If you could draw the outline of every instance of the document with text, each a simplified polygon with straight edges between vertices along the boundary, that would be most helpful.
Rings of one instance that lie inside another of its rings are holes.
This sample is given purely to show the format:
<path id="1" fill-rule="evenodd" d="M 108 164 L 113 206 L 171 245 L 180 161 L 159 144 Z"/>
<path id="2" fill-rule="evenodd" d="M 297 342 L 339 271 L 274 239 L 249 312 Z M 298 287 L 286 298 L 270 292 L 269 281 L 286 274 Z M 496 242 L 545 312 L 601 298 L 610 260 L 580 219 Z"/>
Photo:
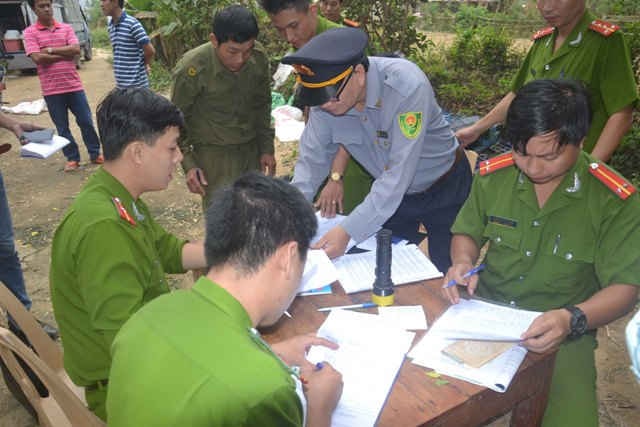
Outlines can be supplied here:
<path id="1" fill-rule="evenodd" d="M 306 357 L 313 363 L 324 361 L 328 362 L 342 374 L 344 386 L 342 396 L 332 417 L 332 427 L 372 427 L 376 422 L 414 337 L 414 333 L 390 326 L 377 315 L 344 310 L 333 310 L 318 331 L 317 335 L 338 343 L 340 347 L 335 351 L 323 346 L 313 346 Z"/>

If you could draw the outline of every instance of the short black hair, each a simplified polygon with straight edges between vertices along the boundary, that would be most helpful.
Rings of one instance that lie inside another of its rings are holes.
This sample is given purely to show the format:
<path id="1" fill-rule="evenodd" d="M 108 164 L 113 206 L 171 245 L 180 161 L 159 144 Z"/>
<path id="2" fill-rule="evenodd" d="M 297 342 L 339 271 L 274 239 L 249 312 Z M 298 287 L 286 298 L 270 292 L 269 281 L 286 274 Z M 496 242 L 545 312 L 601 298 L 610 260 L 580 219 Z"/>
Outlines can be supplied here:
<path id="1" fill-rule="evenodd" d="M 35 6 L 36 0 L 28 0 L 28 3 L 31 8 L 31 9 L 35 11 Z M 50 1 L 53 5 L 53 0 L 51 0 Z"/>
<path id="2" fill-rule="evenodd" d="M 124 0 L 118 0 L 119 7 L 122 9 L 124 8 Z"/>
<path id="3" fill-rule="evenodd" d="M 212 22 L 212 31 L 220 45 L 230 40 L 239 43 L 243 43 L 249 40 L 257 38 L 259 31 L 257 20 L 254 14 L 248 9 L 240 5 L 232 5 L 219 10 L 215 15 Z"/>
<path id="4" fill-rule="evenodd" d="M 311 204 L 305 199 L 300 191 L 282 179 L 269 177 L 256 172 L 249 172 L 230 184 L 216 191 L 207 210 L 206 221 L 205 255 L 209 269 L 227 264 L 246 275 L 256 272 L 280 246 L 290 241 L 297 241 L 300 257 L 304 261 L 312 238 L 317 231 L 317 221 Z"/>
<path id="5" fill-rule="evenodd" d="M 115 88 L 99 103 L 96 114 L 99 133 L 102 144 L 105 160 L 113 160 L 118 158 L 129 143 L 136 141 L 143 141 L 149 145 L 153 145 L 157 139 L 170 127 L 184 128 L 184 119 L 180 110 L 170 101 L 147 88 Z"/>
<path id="6" fill-rule="evenodd" d="M 284 10 L 291 9 L 293 8 L 300 12 L 306 12 L 311 4 L 311 0 L 261 0 L 261 4 L 264 10 L 270 15 L 274 15 Z"/>
<path id="7" fill-rule="evenodd" d="M 588 91 L 582 83 L 573 80 L 563 79 L 541 79 L 532 81 L 521 88 L 512 101 L 508 110 L 504 128 L 501 134 L 501 140 L 511 143 L 516 152 L 526 155 L 526 147 L 528 142 L 532 137 L 556 131 L 558 135 L 558 146 L 571 145 L 579 146 L 588 132 L 591 120 L 591 112 Z"/>

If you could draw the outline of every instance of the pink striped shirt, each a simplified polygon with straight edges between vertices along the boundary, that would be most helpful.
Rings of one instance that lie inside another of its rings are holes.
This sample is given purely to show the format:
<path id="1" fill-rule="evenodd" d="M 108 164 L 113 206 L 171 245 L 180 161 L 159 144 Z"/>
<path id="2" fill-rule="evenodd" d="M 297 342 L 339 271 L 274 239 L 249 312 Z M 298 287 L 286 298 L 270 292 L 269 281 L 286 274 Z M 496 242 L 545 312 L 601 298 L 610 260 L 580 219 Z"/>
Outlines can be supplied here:
<path id="1" fill-rule="evenodd" d="M 37 69 L 41 85 L 42 92 L 44 96 L 78 91 L 83 90 L 83 86 L 76 68 L 75 62 L 73 58 L 69 58 L 48 64 L 38 64 Z M 62 47 L 79 43 L 74 31 L 70 25 L 54 21 L 54 26 L 50 29 L 37 22 L 26 29 L 23 32 L 26 54 L 29 55 L 40 52 L 42 48 L 54 47 Z"/>

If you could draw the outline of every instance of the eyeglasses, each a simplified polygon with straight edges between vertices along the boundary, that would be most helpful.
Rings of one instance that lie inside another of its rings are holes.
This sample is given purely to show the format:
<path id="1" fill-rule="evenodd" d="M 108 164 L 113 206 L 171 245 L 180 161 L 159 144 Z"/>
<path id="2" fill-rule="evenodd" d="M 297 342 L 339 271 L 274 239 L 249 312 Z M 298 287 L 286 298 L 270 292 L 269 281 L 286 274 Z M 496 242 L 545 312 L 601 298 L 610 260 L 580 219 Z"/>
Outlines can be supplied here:
<path id="1" fill-rule="evenodd" d="M 341 94 L 344 90 L 350 79 L 354 73 L 352 71 L 344 80 L 343 82 L 333 97 L 329 100 L 335 102 L 339 101 L 339 98 Z"/>

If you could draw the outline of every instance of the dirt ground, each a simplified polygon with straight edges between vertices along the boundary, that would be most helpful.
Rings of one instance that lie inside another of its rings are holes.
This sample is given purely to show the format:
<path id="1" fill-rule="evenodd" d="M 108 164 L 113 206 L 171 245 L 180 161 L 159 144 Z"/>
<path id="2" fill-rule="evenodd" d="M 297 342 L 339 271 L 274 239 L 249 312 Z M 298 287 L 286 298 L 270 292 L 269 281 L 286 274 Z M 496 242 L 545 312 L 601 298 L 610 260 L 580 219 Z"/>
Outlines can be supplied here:
<path id="1" fill-rule="evenodd" d="M 0 143 L 11 142 L 14 149 L 0 157 L 0 169 L 4 177 L 13 219 L 17 243 L 29 293 L 33 301 L 33 313 L 40 319 L 55 324 L 50 301 L 48 279 L 51 238 L 67 207 L 96 167 L 85 163 L 89 160 L 74 122 L 72 130 L 80 144 L 84 167 L 75 173 L 66 173 L 62 171 L 65 160 L 60 152 L 46 160 L 24 159 L 18 156 L 19 146 L 13 134 L 0 129 Z M 599 379 L 600 417 L 602 426 L 640 426 L 640 387 L 631 374 L 624 339 L 624 327 L 629 316 L 599 331 L 600 346 L 597 353 Z M 203 226 L 199 198 L 187 192 L 183 174 L 179 171 L 166 191 L 146 194 L 144 198 L 161 224 L 177 234 L 189 238 L 203 238 Z M 112 69 L 106 59 L 107 53 L 98 51 L 91 62 L 84 63 L 80 73 L 93 113 L 101 99 L 114 85 Z M 4 382 L 0 380 L 0 427 L 30 427 L 38 425 L 7 391 Z M 41 93 L 37 76 L 18 76 L 9 77 L 4 98 L 11 106 L 21 101 L 39 99 Z M 289 172 L 291 146 L 277 147 L 277 153 L 281 161 L 277 173 L 281 175 Z M 18 119 L 49 127 L 53 127 L 47 112 L 35 116 L 23 116 Z M 191 275 L 171 276 L 173 286 L 189 286 Z M 506 417 L 492 425 L 506 425 Z"/>

